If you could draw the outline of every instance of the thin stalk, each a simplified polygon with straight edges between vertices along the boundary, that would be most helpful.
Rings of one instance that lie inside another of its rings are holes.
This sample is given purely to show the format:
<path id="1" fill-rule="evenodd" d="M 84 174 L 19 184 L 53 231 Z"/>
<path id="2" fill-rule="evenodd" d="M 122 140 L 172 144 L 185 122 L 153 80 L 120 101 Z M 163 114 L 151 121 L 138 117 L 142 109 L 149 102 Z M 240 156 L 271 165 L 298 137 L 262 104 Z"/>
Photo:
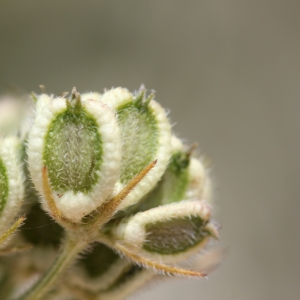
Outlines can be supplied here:
<path id="1" fill-rule="evenodd" d="M 60 276 L 70 265 L 74 260 L 79 253 L 89 244 L 89 241 L 83 240 L 76 240 L 67 235 L 65 239 L 61 249 L 56 259 L 52 265 L 48 270 L 37 282 L 33 287 L 18 298 L 18 300 L 34 300 L 45 299 L 45 295 L 49 292 Z"/>
<path id="2" fill-rule="evenodd" d="M 0 244 L 1 244 L 8 240 L 16 231 L 22 224 L 25 219 L 26 219 L 25 216 L 23 216 L 19 218 L 5 233 L 0 236 Z"/>

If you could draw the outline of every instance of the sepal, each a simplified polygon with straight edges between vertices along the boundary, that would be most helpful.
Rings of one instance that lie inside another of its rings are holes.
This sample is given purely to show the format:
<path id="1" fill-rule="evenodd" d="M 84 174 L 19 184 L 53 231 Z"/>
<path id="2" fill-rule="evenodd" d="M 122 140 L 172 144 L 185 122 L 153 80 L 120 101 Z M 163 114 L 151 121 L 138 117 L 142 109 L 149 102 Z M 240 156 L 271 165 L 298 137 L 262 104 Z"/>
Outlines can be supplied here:
<path id="1" fill-rule="evenodd" d="M 151 260 L 161 261 L 168 263 L 175 263 L 183 260 L 196 253 L 205 246 L 211 237 L 218 235 L 216 228 L 210 223 L 210 209 L 208 205 L 203 202 L 190 200 L 169 204 L 151 209 L 147 211 L 138 213 L 127 220 L 122 222 L 111 231 L 114 238 L 121 242 L 134 253 Z"/>
<path id="2" fill-rule="evenodd" d="M 28 159 L 31 176 L 36 188 L 44 198 L 43 207 L 51 213 L 52 208 L 50 202 L 54 202 L 58 210 L 68 219 L 78 224 L 83 217 L 101 205 L 113 191 L 114 185 L 119 175 L 121 152 L 121 140 L 116 118 L 112 110 L 106 105 L 99 101 L 91 100 L 82 101 L 79 94 L 73 89 L 72 99 L 56 98 L 52 96 L 40 95 L 37 100 L 36 117 L 29 136 L 28 147 Z M 46 176 L 49 181 L 50 193 L 45 191 L 45 178 L 42 173 L 47 172 Z"/>
<path id="3" fill-rule="evenodd" d="M 121 131 L 122 145 L 122 158 L 120 179 L 117 183 L 114 193 L 116 194 L 126 186 L 128 182 L 153 161 L 157 159 L 157 164 L 120 205 L 118 209 L 123 209 L 138 202 L 143 196 L 151 190 L 160 179 L 164 172 L 168 164 L 171 152 L 171 126 L 166 116 L 164 109 L 153 99 L 153 94 L 146 98 L 144 89 L 140 91 L 135 95 L 131 94 L 127 89 L 119 88 L 109 90 L 102 95 L 101 100 L 114 110 L 117 116 L 119 126 Z"/>
<path id="4" fill-rule="evenodd" d="M 8 137 L 0 139 L 0 233 L 4 233 L 7 229 L 7 232 L 14 228 L 14 225 L 18 224 L 18 220 L 13 226 L 12 224 L 20 211 L 24 198 L 24 178 L 21 165 L 21 144 L 18 138 L 14 137 Z M 21 220 L 19 225 L 23 222 L 20 218 L 19 220 Z"/>
<path id="5" fill-rule="evenodd" d="M 172 136 L 172 152 L 169 164 L 162 178 L 158 183 L 156 187 L 142 199 L 139 205 L 132 209 L 132 211 L 144 211 L 158 206 L 181 201 L 184 199 L 196 199 L 209 200 L 210 182 L 207 169 L 204 166 L 200 159 L 193 157 L 192 149 L 185 146 L 183 144 L 177 137 Z"/>

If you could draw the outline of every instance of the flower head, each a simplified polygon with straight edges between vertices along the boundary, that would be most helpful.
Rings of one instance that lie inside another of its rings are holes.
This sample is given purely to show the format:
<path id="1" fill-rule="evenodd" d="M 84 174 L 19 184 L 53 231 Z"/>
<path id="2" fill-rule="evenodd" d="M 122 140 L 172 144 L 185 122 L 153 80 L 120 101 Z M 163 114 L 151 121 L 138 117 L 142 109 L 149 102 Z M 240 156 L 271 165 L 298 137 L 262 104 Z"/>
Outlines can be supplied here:
<path id="1" fill-rule="evenodd" d="M 194 147 L 186 146 L 174 135 L 165 110 L 154 99 L 154 94 L 147 95 L 144 88 L 132 94 L 125 88 L 114 88 L 102 94 L 95 92 L 80 95 L 74 87 L 69 98 L 65 95 L 60 97 L 44 94 L 34 96 L 35 104 L 34 116 L 27 112 L 22 131 L 5 120 L 0 121 L 0 132 L 4 136 L 0 140 L 0 231 L 0 241 L 11 235 L 22 222 L 22 217 L 11 227 L 11 223 L 16 216 L 24 199 L 28 202 L 27 214 L 32 231 L 22 231 L 22 238 L 35 246 L 32 255 L 40 257 L 42 253 L 51 257 L 56 255 L 56 247 L 61 235 L 65 236 L 58 257 L 45 274 L 24 296 L 21 300 L 38 299 L 49 291 L 61 272 L 71 264 L 79 253 L 90 247 L 90 252 L 85 254 L 69 276 L 64 279 L 64 288 L 54 290 L 60 297 L 81 296 L 86 299 L 98 296 L 104 299 L 121 299 L 150 279 L 166 274 L 193 277 L 206 277 L 204 270 L 188 270 L 174 265 L 198 254 L 211 240 L 218 238 L 218 231 L 211 219 L 211 184 L 206 167 L 194 153 Z M 44 272 L 41 258 L 25 263 L 30 272 L 23 271 L 25 275 Z M 48 230 L 36 234 L 37 229 L 49 225 L 50 220 L 43 210 L 58 223 L 48 227 L 52 234 L 46 234 Z M 28 183 L 31 178 L 33 186 Z"/>

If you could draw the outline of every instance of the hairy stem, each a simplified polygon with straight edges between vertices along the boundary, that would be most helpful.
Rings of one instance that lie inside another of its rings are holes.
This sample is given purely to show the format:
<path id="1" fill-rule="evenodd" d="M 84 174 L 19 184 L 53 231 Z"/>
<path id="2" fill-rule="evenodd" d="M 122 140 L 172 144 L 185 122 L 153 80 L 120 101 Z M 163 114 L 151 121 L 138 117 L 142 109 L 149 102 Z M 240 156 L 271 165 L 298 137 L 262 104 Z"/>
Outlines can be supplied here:
<path id="1" fill-rule="evenodd" d="M 0 244 L 1 244 L 8 240 L 17 230 L 22 224 L 23 222 L 26 218 L 23 216 L 19 218 L 5 233 L 0 236 Z"/>
<path id="2" fill-rule="evenodd" d="M 65 239 L 61 249 L 56 259 L 48 270 L 37 282 L 34 286 L 23 295 L 17 300 L 34 300 L 45 299 L 45 295 L 49 292 L 60 276 L 70 265 L 81 251 L 86 248 L 90 241 L 84 240 L 77 240 L 68 236 Z"/>

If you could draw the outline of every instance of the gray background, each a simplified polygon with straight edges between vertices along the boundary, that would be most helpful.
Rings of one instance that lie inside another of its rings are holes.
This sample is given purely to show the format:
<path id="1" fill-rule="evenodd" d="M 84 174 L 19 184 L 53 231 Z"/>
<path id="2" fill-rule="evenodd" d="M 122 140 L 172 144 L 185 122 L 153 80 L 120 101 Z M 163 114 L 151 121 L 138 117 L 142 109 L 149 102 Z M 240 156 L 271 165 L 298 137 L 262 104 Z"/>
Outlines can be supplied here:
<path id="1" fill-rule="evenodd" d="M 216 189 L 215 203 L 217 220 L 222 224 L 221 247 L 228 247 L 229 251 L 220 268 L 208 280 L 175 280 L 155 285 L 139 293 L 134 299 L 148 300 L 153 299 L 217 300 L 242 299 L 300 299 L 299 218 L 300 198 L 300 138 L 300 83 L 300 1 L 259 0 L 232 0 L 174 1 L 167 0 L 139 1 L 79 1 L 75 0 L 43 1 L 14 1 L 2 0 L 0 4 L 0 90 L 5 91 L 7 85 L 14 85 L 27 91 L 39 91 L 38 84 L 44 84 L 48 92 L 59 94 L 76 86 L 79 91 L 98 90 L 102 92 L 104 87 L 121 86 L 134 90 L 144 83 L 148 88 L 157 90 L 156 99 L 171 110 L 171 118 L 176 124 L 175 131 L 190 142 L 198 141 L 201 151 L 213 161 L 213 173 Z"/>

